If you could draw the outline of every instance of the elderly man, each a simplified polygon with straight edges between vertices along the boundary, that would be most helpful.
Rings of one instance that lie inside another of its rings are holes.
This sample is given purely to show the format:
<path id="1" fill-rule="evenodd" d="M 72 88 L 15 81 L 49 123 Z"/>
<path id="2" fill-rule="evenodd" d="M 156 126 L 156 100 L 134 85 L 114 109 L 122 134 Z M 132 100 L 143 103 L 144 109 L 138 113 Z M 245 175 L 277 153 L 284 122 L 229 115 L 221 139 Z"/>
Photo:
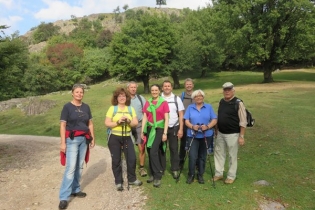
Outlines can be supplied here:
<path id="1" fill-rule="evenodd" d="M 223 174 L 226 157 L 226 151 L 229 155 L 229 168 L 225 182 L 227 184 L 231 184 L 235 181 L 236 177 L 237 167 L 237 161 L 238 145 L 244 145 L 245 141 L 244 139 L 245 129 L 247 124 L 245 107 L 242 101 L 238 101 L 239 105 L 237 107 L 237 97 L 235 97 L 235 91 L 234 86 L 231 82 L 227 82 L 223 84 L 223 92 L 224 98 L 220 100 L 218 111 L 218 122 L 216 128 L 216 134 L 214 158 L 215 162 L 215 172 L 214 181 L 217 181 L 223 179 Z"/>

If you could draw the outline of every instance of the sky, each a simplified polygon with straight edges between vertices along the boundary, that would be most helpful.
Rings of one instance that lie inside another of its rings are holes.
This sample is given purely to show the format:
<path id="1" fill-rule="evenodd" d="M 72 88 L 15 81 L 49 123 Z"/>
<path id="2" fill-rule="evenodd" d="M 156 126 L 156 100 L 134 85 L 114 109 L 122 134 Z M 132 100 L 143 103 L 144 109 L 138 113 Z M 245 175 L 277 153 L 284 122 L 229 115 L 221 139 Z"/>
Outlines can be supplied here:
<path id="1" fill-rule="evenodd" d="M 37 26 L 42 22 L 48 23 L 57 21 L 58 20 L 67 20 L 71 19 L 71 15 L 78 17 L 84 17 L 82 16 L 98 13 L 111 13 L 119 6 L 123 12 L 122 7 L 127 4 L 129 8 L 133 8 L 142 6 L 149 7 L 156 7 L 156 0 L 0 0 L 0 25 L 10 26 L 10 28 L 4 30 L 5 35 L 10 35 L 17 31 L 18 31 L 21 36 L 32 28 Z M 166 0 L 167 5 L 161 7 L 182 9 L 187 7 L 194 10 L 199 7 L 201 8 L 205 7 L 211 0 Z"/>

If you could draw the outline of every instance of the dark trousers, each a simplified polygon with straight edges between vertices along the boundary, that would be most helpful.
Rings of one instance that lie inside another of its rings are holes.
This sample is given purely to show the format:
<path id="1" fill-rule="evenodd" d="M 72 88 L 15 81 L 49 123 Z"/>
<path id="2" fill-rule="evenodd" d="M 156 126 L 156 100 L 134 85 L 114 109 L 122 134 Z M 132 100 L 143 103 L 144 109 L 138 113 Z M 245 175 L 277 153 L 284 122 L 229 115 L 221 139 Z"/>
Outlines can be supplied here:
<path id="1" fill-rule="evenodd" d="M 190 138 L 189 136 L 188 139 L 189 143 L 193 141 L 191 145 L 189 153 L 189 171 L 188 176 L 192 176 L 195 175 L 196 163 L 198 167 L 198 174 L 202 176 L 204 174 L 206 161 L 207 153 L 207 146 L 204 138 L 195 138 L 192 140 L 191 136 Z M 210 144 L 212 140 L 213 142 L 213 136 L 209 137 L 206 137 L 206 140 L 209 147 Z"/>
<path id="2" fill-rule="evenodd" d="M 172 127 L 169 127 L 168 129 L 167 136 L 167 140 L 169 148 L 170 153 L 171 171 L 178 171 L 179 169 L 179 164 L 178 145 L 178 139 L 177 135 L 179 127 L 180 126 L 176 126 Z M 161 160 L 163 171 L 167 170 L 166 169 L 166 153 L 163 152 L 163 149 L 161 152 Z"/>
<path id="3" fill-rule="evenodd" d="M 180 162 L 181 163 L 185 162 L 184 161 L 184 159 L 186 154 L 185 145 L 186 147 L 187 133 L 187 127 L 184 123 L 183 132 L 183 136 L 180 140 L 179 156 Z"/>
<path id="4" fill-rule="evenodd" d="M 130 136 L 119 136 L 112 134 L 111 134 L 108 142 L 108 146 L 111 154 L 112 160 L 112 169 L 115 179 L 115 184 L 123 184 L 122 168 L 121 153 L 123 149 L 123 152 L 126 160 L 127 168 L 127 176 L 128 182 L 132 182 L 136 181 L 136 172 L 135 174 L 136 166 L 136 156 L 134 146 Z"/>
<path id="5" fill-rule="evenodd" d="M 162 137 L 164 129 L 160 128 L 156 128 L 156 134 L 151 148 L 148 148 L 147 146 L 147 151 L 149 158 L 149 162 L 150 174 L 157 180 L 161 180 L 162 176 L 162 170 L 163 172 L 160 155 L 161 151 L 160 146 L 161 148 Z M 152 128 L 148 128 L 148 133 L 147 137 L 149 137 L 149 134 Z"/>

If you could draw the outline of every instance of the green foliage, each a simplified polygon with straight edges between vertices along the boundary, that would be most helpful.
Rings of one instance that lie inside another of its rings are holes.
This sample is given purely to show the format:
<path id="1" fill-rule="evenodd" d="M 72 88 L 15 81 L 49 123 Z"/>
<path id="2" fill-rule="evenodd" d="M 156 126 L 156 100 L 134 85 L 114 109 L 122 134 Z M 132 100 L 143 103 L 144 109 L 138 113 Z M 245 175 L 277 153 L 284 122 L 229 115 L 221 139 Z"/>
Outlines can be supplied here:
<path id="1" fill-rule="evenodd" d="M 98 22 L 94 22 L 96 25 L 96 30 L 93 30 L 93 22 L 88 20 L 88 18 L 82 18 L 78 23 L 77 27 L 69 34 L 69 41 L 76 43 L 78 45 L 83 48 L 90 47 L 96 47 L 96 43 L 97 31 L 100 30 L 100 23 Z"/>
<path id="2" fill-rule="evenodd" d="M 82 73 L 83 71 L 85 76 L 85 77 L 83 81 L 88 84 L 92 81 L 99 81 L 109 75 L 109 61 L 110 57 L 108 48 L 103 48 L 105 49 L 93 49 L 85 50 L 84 53 L 84 57 L 81 61 L 80 68 Z"/>
<path id="3" fill-rule="evenodd" d="M 48 23 L 42 22 L 33 33 L 34 44 L 41 42 L 46 41 L 51 37 L 58 34 L 60 29 L 60 27 L 58 26 L 54 26 L 53 23 Z"/>
<path id="4" fill-rule="evenodd" d="M 58 70 L 58 74 L 59 80 L 63 85 L 62 88 L 70 87 L 75 83 L 81 80 L 82 78 L 81 72 L 79 70 L 80 65 L 80 61 L 83 57 L 84 53 L 82 49 L 76 45 L 72 43 L 63 43 L 61 44 L 57 44 L 53 46 L 49 46 L 47 49 L 46 55 L 51 64 Z"/>
<path id="5" fill-rule="evenodd" d="M 166 0 L 156 0 L 156 5 L 162 6 L 160 5 L 166 5 Z"/>
<path id="6" fill-rule="evenodd" d="M 173 39 L 174 35 L 172 30 L 170 21 L 166 16 L 162 15 L 144 13 L 140 18 L 135 20 L 133 19 L 126 21 L 122 28 L 121 32 L 115 34 L 110 46 L 111 48 L 111 75 L 116 76 L 122 79 L 133 80 L 139 78 L 141 78 L 144 83 L 145 88 L 145 92 L 148 92 L 149 82 L 148 84 L 149 75 L 157 76 L 168 75 L 171 73 L 165 67 L 170 61 L 168 57 L 171 53 L 172 45 L 175 43 Z"/>
<path id="7" fill-rule="evenodd" d="M 0 101 L 5 100 L 16 97 L 24 97 L 23 79 L 24 73 L 28 65 L 28 49 L 24 42 L 20 40 L 20 39 L 16 37 L 11 38 L 5 37 L 7 38 L 1 38 L 0 45 L 0 76 L 1 80 L 0 87 Z"/>
<path id="8" fill-rule="evenodd" d="M 227 63 L 231 63 L 235 65 L 240 65 L 245 68 L 258 62 L 262 65 L 264 72 L 264 82 L 269 82 L 273 81 L 271 73 L 278 68 L 289 59 L 307 59 L 307 55 L 315 51 L 313 48 L 307 48 L 314 44 L 315 37 L 315 23 L 314 16 L 315 12 L 314 5 L 307 0 L 297 1 L 265 1 L 257 0 L 251 1 L 242 0 L 238 1 L 218 1 L 219 3 L 215 5 L 217 25 L 216 30 L 221 43 L 226 42 L 224 49 L 230 53 L 226 55 L 229 60 Z"/>
<path id="9" fill-rule="evenodd" d="M 108 29 L 101 31 L 98 35 L 98 36 L 96 40 L 96 46 L 99 48 L 103 48 L 109 46 L 110 43 L 112 39 L 113 35 L 113 33 L 109 30 Z"/>

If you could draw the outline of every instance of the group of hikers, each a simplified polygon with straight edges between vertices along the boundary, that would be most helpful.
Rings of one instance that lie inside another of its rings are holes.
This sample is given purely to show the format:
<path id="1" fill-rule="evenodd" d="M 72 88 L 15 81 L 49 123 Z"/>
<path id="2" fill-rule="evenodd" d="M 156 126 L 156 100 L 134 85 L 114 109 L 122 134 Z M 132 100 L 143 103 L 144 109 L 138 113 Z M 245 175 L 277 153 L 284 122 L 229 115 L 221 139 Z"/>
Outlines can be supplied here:
<path id="1" fill-rule="evenodd" d="M 126 88 L 117 88 L 113 93 L 110 106 L 105 116 L 105 125 L 108 129 L 108 147 L 110 151 L 112 163 L 112 170 L 114 177 L 116 189 L 120 191 L 124 190 L 123 170 L 121 157 L 124 152 L 127 168 L 127 188 L 131 185 L 138 186 L 142 185 L 136 174 L 137 159 L 134 145 L 137 145 L 139 152 L 139 174 L 142 178 L 148 175 L 147 183 L 153 183 L 153 187 L 160 187 L 162 178 L 167 168 L 166 153 L 169 149 L 170 157 L 170 170 L 174 179 L 178 180 L 188 156 L 188 175 L 185 183 L 191 184 L 196 178 L 201 185 L 205 183 L 203 176 L 208 154 L 214 154 L 215 172 L 212 178 L 213 182 L 223 179 L 224 164 L 228 153 L 229 167 L 224 183 L 231 184 L 235 181 L 237 168 L 237 155 L 239 145 L 244 145 L 244 136 L 247 123 L 245 107 L 241 100 L 236 106 L 235 87 L 230 81 L 223 84 L 223 98 L 219 102 L 218 115 L 214 111 L 211 104 L 205 102 L 205 93 L 201 90 L 194 90 L 194 84 L 192 79 L 188 78 L 184 81 L 185 91 L 178 97 L 173 92 L 173 86 L 170 80 L 165 80 L 160 87 L 157 83 L 150 87 L 151 97 L 146 100 L 143 96 L 137 94 L 137 83 L 132 81 L 128 83 Z M 95 143 L 92 115 L 89 106 L 82 102 L 84 91 L 84 87 L 80 85 L 74 85 L 72 89 L 72 101 L 64 105 L 60 119 L 60 130 L 61 142 L 60 151 L 65 154 L 66 167 L 59 194 L 59 209 L 67 209 L 69 196 L 85 197 L 86 193 L 82 192 L 80 186 L 80 180 L 84 162 L 89 160 L 89 149 L 94 147 Z M 148 156 L 148 173 L 145 167 L 146 151 Z"/>

